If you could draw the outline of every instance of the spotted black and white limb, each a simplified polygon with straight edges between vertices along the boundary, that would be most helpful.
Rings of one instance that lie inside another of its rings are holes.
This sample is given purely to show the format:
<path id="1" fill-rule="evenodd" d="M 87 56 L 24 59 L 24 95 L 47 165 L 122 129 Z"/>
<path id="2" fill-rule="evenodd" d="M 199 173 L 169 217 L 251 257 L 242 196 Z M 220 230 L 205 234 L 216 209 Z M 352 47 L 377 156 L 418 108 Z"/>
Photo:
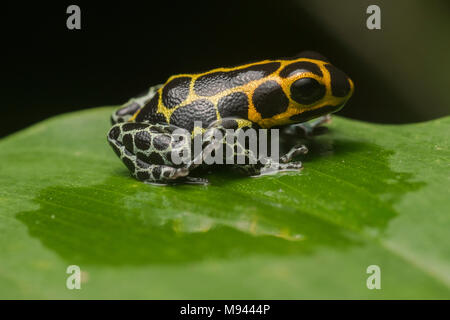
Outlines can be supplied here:
<path id="1" fill-rule="evenodd" d="M 316 119 L 307 122 L 295 124 L 286 127 L 283 131 L 283 133 L 292 136 L 296 136 L 301 137 L 308 138 L 312 137 L 321 133 L 321 129 L 327 129 L 323 125 L 331 122 L 331 116 L 329 113 L 328 115 L 322 116 Z"/>
<path id="2" fill-rule="evenodd" d="M 256 150 L 247 145 L 245 139 L 239 139 L 240 134 L 245 135 L 248 129 L 256 130 L 261 128 L 258 125 L 246 119 L 232 118 L 224 118 L 210 125 L 210 127 L 203 136 L 205 148 L 203 157 L 211 152 L 211 150 L 217 150 L 223 147 L 225 161 L 227 157 L 227 149 L 233 160 L 233 169 L 252 176 L 256 176 L 270 172 L 298 170 L 302 168 L 302 164 L 300 161 L 287 163 L 296 155 L 308 152 L 305 146 L 299 146 L 295 147 L 285 155 L 281 157 L 279 163 L 277 160 L 267 156 L 259 157 Z M 228 129 L 234 129 L 232 139 L 226 135 Z M 238 159 L 242 159 L 244 163 L 239 163 Z M 217 136 L 222 138 L 216 139 Z"/>
<path id="3" fill-rule="evenodd" d="M 127 122 L 154 97 L 157 92 L 163 85 L 162 84 L 150 87 L 148 91 L 143 94 L 138 96 L 131 99 L 127 102 L 121 107 L 112 114 L 111 119 L 111 123 L 114 124 L 119 123 L 123 123 Z"/>
<path id="4" fill-rule="evenodd" d="M 290 162 L 295 157 L 299 155 L 303 155 L 309 152 L 306 146 L 304 145 L 298 145 L 291 148 L 291 150 L 281 157 L 280 158 L 280 162 L 285 164 Z"/>
<path id="5" fill-rule="evenodd" d="M 110 144 L 117 155 L 127 167 L 133 176 L 142 181 L 149 183 L 169 183 L 181 179 L 186 182 L 197 182 L 204 180 L 188 177 L 190 171 L 181 160 L 183 153 L 186 148 L 190 148 L 190 133 L 186 136 L 182 130 L 178 133 L 173 133 L 180 128 L 166 124 L 157 124 L 135 123 L 132 122 L 128 123 L 119 123 L 114 125 L 110 130 L 107 137 Z M 174 154 L 180 155 L 180 159 L 179 163 L 172 158 Z"/>

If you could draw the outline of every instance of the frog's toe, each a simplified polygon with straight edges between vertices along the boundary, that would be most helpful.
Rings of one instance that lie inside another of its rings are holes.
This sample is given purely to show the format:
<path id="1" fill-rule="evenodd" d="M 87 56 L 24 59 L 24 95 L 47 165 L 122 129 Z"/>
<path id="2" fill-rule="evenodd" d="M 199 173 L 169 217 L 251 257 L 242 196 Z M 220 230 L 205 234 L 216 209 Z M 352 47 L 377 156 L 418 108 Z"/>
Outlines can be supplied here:
<path id="1" fill-rule="evenodd" d="M 278 169 L 278 171 L 294 171 L 299 170 L 303 168 L 302 162 L 298 161 L 293 161 L 295 162 L 284 163 L 280 163 Z"/>
<path id="2" fill-rule="evenodd" d="M 204 178 L 196 177 L 191 177 L 187 176 L 184 180 L 185 183 L 188 184 L 206 185 L 210 184 L 209 183 L 208 179 Z"/>
<path id="3" fill-rule="evenodd" d="M 308 148 L 304 145 L 298 145 L 294 147 L 291 150 L 280 158 L 280 162 L 284 164 L 286 164 L 290 161 L 295 157 L 299 155 L 302 155 L 308 153 Z"/>
<path id="4" fill-rule="evenodd" d="M 302 162 L 298 161 L 294 161 L 296 162 L 282 163 L 272 163 L 268 164 L 262 168 L 261 169 L 259 173 L 259 175 L 265 175 L 274 174 L 278 172 L 297 171 L 301 170 L 303 167 Z"/>

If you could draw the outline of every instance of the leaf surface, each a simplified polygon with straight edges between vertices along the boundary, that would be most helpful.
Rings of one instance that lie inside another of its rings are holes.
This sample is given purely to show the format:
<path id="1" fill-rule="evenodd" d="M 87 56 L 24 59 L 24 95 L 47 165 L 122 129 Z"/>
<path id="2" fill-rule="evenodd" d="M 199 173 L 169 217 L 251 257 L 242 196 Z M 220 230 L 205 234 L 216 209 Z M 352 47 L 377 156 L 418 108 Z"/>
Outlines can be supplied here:
<path id="1" fill-rule="evenodd" d="M 133 179 L 105 141 L 112 108 L 98 108 L 51 118 L 0 141 L 0 298 L 106 298 L 203 299 L 237 298 L 265 299 L 336 298 L 378 299 L 385 298 L 450 298 L 450 176 L 449 163 L 450 117 L 424 123 L 405 125 L 378 125 L 334 117 L 329 132 L 308 142 L 310 153 L 302 158 L 305 167 L 302 171 L 254 178 L 241 177 L 224 169 L 205 174 L 212 184 L 205 186 L 182 185 L 163 187 L 144 184 Z M 82 290 L 67 290 L 66 284 L 68 265 L 79 265 L 82 271 Z M 378 265 L 381 270 L 381 290 L 369 290 L 366 285 L 369 265 Z"/>

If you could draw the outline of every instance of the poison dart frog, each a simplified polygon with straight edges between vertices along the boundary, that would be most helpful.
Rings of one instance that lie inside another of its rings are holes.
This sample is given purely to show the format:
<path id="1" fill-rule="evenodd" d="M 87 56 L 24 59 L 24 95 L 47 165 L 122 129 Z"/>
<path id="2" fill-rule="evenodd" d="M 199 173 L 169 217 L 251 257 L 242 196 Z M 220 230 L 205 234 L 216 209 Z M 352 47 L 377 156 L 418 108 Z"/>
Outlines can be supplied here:
<path id="1" fill-rule="evenodd" d="M 187 146 L 191 146 L 195 137 L 201 136 L 203 140 L 201 152 L 195 156 L 197 160 L 218 147 L 225 145 L 227 141 L 214 138 L 218 130 L 222 132 L 228 129 L 243 130 L 262 128 L 277 128 L 297 126 L 308 132 L 327 121 L 330 114 L 339 111 L 351 96 L 355 86 L 350 78 L 321 55 L 311 51 L 305 51 L 294 57 L 282 59 L 261 61 L 229 68 L 219 68 L 196 74 L 182 74 L 171 76 L 164 84 L 151 87 L 145 94 L 130 100 L 112 114 L 111 121 L 113 125 L 106 136 L 110 145 L 135 178 L 146 183 L 167 184 L 176 182 L 197 183 L 207 183 L 206 179 L 189 176 L 190 172 L 204 163 L 194 160 L 178 163 L 173 160 L 173 155 Z M 247 147 L 234 142 L 229 146 L 235 156 L 242 155 L 251 161 L 230 166 L 251 175 L 259 175 L 269 168 L 280 170 L 299 170 L 302 166 L 301 161 L 291 161 L 294 156 L 308 152 L 304 145 L 294 147 L 276 163 L 268 159 L 260 159 Z M 173 133 L 180 128 L 190 133 L 188 137 Z"/>

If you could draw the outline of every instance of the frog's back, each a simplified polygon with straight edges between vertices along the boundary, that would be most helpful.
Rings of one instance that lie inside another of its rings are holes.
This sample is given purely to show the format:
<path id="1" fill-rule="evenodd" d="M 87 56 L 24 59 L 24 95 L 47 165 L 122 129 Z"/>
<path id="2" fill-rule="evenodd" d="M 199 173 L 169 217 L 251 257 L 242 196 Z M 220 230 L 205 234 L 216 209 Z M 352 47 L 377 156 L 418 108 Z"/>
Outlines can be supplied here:
<path id="1" fill-rule="evenodd" d="M 289 118 L 299 113 L 298 102 L 291 99 L 289 88 L 292 78 L 298 76 L 298 70 L 302 70 L 313 77 L 322 78 L 325 71 L 324 65 L 328 62 L 303 57 L 283 60 L 266 60 L 230 68 L 219 68 L 197 74 L 181 74 L 170 77 L 154 96 L 132 119 L 137 122 L 168 123 L 192 131 L 195 121 L 201 121 L 202 127 L 206 128 L 213 122 L 228 117 L 246 119 L 256 123 L 263 127 L 293 123 Z"/>
<path id="2" fill-rule="evenodd" d="M 244 65 L 232 68 L 220 68 L 197 74 L 184 74 L 172 76 L 149 102 L 136 116 L 135 121 L 156 122 L 169 123 L 189 130 L 193 129 L 194 121 L 201 121 L 203 127 L 207 127 L 211 123 L 222 118 L 229 117 L 248 119 L 250 101 L 249 97 L 252 93 L 250 85 L 261 81 L 277 71 L 281 66 L 280 62 L 266 60 L 261 62 Z"/>

